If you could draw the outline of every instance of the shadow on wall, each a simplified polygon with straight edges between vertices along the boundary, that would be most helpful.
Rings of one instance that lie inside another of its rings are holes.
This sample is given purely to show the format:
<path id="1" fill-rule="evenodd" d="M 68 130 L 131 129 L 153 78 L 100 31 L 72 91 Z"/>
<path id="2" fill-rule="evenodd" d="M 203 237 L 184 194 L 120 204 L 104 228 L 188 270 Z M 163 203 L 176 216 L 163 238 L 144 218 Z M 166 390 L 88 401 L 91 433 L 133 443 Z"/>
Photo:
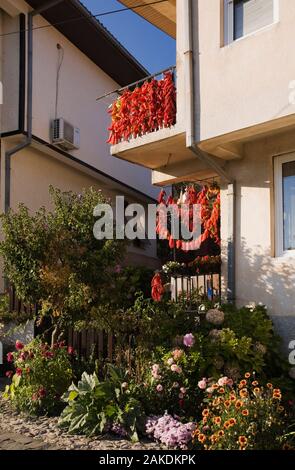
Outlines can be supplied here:
<path id="1" fill-rule="evenodd" d="M 259 245 L 248 247 L 245 239 L 239 239 L 237 243 L 236 276 L 236 294 L 237 304 L 240 306 L 253 302 L 258 303 L 260 302 L 266 305 L 278 332 L 284 340 L 284 346 L 288 347 L 290 341 L 295 339 L 295 260 L 284 260 L 271 257 L 269 251 L 264 249 Z"/>

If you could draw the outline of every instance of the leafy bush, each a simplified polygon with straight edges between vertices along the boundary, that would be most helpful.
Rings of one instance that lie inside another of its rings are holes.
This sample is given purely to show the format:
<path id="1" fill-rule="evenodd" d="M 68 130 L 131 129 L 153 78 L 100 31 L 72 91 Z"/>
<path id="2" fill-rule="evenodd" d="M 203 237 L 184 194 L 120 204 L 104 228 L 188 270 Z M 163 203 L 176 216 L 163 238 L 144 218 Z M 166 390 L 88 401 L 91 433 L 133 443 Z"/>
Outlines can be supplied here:
<path id="1" fill-rule="evenodd" d="M 102 433 L 112 431 L 123 436 L 128 436 L 134 441 L 138 441 L 138 431 L 143 430 L 144 418 L 143 410 L 139 401 L 134 398 L 122 372 L 110 365 L 108 366 L 108 375 L 105 381 L 100 382 L 96 374 L 89 375 L 85 371 L 77 386 L 73 383 L 66 394 L 64 394 L 63 399 L 67 404 L 61 415 L 59 423 L 60 427 L 65 429 L 71 434 L 80 434 L 93 435 Z"/>
<path id="2" fill-rule="evenodd" d="M 9 353 L 7 358 L 14 366 L 15 372 L 11 371 L 7 375 L 12 376 L 12 381 L 11 385 L 7 386 L 4 395 L 18 410 L 33 414 L 40 414 L 45 413 L 54 414 L 59 412 L 63 407 L 61 400 L 62 394 L 67 390 L 72 378 L 71 358 L 72 350 L 67 350 L 63 343 L 56 344 L 52 349 L 48 344 L 42 343 L 40 339 L 36 339 L 25 346 L 17 340 L 16 345 L 17 352 Z"/>
<path id="3" fill-rule="evenodd" d="M 273 450 L 281 448 L 281 436 L 285 425 L 286 415 L 284 408 L 281 404 L 282 396 L 280 389 L 275 389 L 271 383 L 262 386 L 247 372 L 244 378 L 234 388 L 232 379 L 223 376 L 217 383 L 203 379 L 207 384 L 207 396 L 204 400 L 204 405 L 202 411 L 202 419 L 194 432 L 194 445 L 195 449 L 216 450 Z"/>

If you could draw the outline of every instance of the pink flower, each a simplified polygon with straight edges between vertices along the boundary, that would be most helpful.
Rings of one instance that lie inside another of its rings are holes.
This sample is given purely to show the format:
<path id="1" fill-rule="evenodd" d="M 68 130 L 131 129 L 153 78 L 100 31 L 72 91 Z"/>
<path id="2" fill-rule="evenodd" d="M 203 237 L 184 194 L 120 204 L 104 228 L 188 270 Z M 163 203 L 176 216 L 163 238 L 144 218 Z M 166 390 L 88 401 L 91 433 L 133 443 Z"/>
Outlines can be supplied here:
<path id="1" fill-rule="evenodd" d="M 190 333 L 186 334 L 183 338 L 183 344 L 188 347 L 190 348 L 194 345 L 195 341 L 195 339 L 192 333 Z"/>
<path id="2" fill-rule="evenodd" d="M 67 351 L 69 355 L 74 355 L 75 354 L 75 350 L 74 347 L 70 346 L 69 345 Z"/>
<path id="3" fill-rule="evenodd" d="M 13 371 L 7 371 L 5 375 L 7 376 L 5 377 L 11 378 L 13 375 Z"/>
<path id="4" fill-rule="evenodd" d="M 227 381 L 227 385 L 230 387 L 232 387 L 234 382 L 233 381 L 232 379 L 228 379 Z"/>
<path id="5" fill-rule="evenodd" d="M 172 353 L 172 355 L 175 361 L 176 359 L 176 361 L 179 360 L 183 355 L 183 350 L 179 349 L 175 349 Z"/>
<path id="6" fill-rule="evenodd" d="M 176 364 L 172 364 L 171 367 L 171 371 L 179 374 L 182 372 L 182 368 Z"/>
<path id="7" fill-rule="evenodd" d="M 7 353 L 7 362 L 12 363 L 14 359 L 13 353 L 12 352 L 8 352 L 10 353 Z"/>
<path id="8" fill-rule="evenodd" d="M 198 386 L 201 390 L 205 390 L 207 386 L 207 382 L 206 378 L 203 378 L 202 380 L 198 382 Z"/>
<path id="9" fill-rule="evenodd" d="M 21 361 L 25 361 L 28 356 L 28 353 L 26 351 L 22 351 L 19 357 L 19 358 Z"/>
<path id="10" fill-rule="evenodd" d="M 114 273 L 120 274 L 122 270 L 122 269 L 121 265 L 116 265 L 114 271 L 116 272 Z"/>
<path id="11" fill-rule="evenodd" d="M 178 399 L 183 399 L 184 398 L 184 394 L 183 393 L 179 393 L 178 397 L 180 398 Z"/>
<path id="12" fill-rule="evenodd" d="M 15 346 L 17 350 L 22 350 L 24 347 L 23 343 L 22 343 L 18 340 L 17 339 Z"/>
<path id="13" fill-rule="evenodd" d="M 180 391 L 184 396 L 186 393 L 186 388 L 185 387 L 181 387 L 180 390 Z"/>
<path id="14" fill-rule="evenodd" d="M 16 374 L 17 376 L 21 376 L 22 374 L 22 369 L 21 368 L 17 368 L 16 370 Z"/>
<path id="15" fill-rule="evenodd" d="M 228 377 L 223 377 L 218 380 L 218 385 L 222 387 L 228 384 L 228 379 L 229 381 Z"/>
<path id="16" fill-rule="evenodd" d="M 157 392 L 159 392 L 159 393 L 163 391 L 163 386 L 160 384 L 158 384 L 156 388 Z"/>
<path id="17" fill-rule="evenodd" d="M 168 365 L 170 366 L 174 363 L 174 359 L 173 358 L 169 358 L 167 362 Z"/>

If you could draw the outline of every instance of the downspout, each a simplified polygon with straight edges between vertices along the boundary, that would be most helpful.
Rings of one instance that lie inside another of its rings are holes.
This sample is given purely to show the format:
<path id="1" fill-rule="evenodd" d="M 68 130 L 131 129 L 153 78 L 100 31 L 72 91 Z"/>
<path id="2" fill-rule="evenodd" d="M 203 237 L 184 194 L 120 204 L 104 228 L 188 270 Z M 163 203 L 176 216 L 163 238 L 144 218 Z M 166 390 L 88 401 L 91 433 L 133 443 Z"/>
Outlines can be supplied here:
<path id="1" fill-rule="evenodd" d="M 28 39 L 27 52 L 27 89 L 26 93 L 27 97 L 27 114 L 26 118 L 27 124 L 26 138 L 23 142 L 5 152 L 5 180 L 4 203 L 4 210 L 6 214 L 9 211 L 11 199 L 11 157 L 25 148 L 31 145 L 32 139 L 32 103 L 33 95 L 32 97 L 33 75 L 33 17 L 65 0 L 52 0 L 45 5 L 28 13 L 27 28 Z"/>
<path id="2" fill-rule="evenodd" d="M 215 171 L 221 179 L 227 183 L 228 187 L 228 229 L 227 233 L 228 238 L 227 245 L 228 269 L 227 276 L 227 301 L 233 303 L 235 300 L 235 209 L 236 203 L 235 186 L 235 182 L 219 164 L 210 155 L 203 151 L 196 145 L 195 126 L 195 117 L 197 114 L 195 107 L 196 98 L 195 93 L 195 70 L 198 64 L 194 64 L 194 59 L 193 50 L 194 46 L 193 25 L 193 14 L 197 15 L 198 9 L 198 2 L 191 0 L 183 0 L 183 5 L 184 25 L 183 29 L 184 33 L 184 58 L 185 56 L 184 76 L 187 81 L 185 88 L 187 93 L 186 98 L 187 121 L 186 124 L 186 147 L 191 150 L 197 158 Z M 195 54 L 199 54 L 198 50 Z"/>

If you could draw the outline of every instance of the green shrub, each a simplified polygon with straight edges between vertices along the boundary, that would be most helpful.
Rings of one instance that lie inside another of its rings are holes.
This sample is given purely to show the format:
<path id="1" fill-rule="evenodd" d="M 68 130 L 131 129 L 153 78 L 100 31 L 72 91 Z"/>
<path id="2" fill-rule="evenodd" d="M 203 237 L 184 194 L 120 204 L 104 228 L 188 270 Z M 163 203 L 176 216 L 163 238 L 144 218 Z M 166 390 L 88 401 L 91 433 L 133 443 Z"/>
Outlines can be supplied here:
<path id="1" fill-rule="evenodd" d="M 16 346 L 17 352 L 9 353 L 8 360 L 14 364 L 15 372 L 11 371 L 12 381 L 11 385 L 7 386 L 4 395 L 18 410 L 26 412 L 30 414 L 42 414 L 46 413 L 53 414 L 58 413 L 64 407 L 61 398 L 62 394 L 67 390 L 72 378 L 71 356 L 72 350 L 65 347 L 63 343 L 56 344 L 52 349 L 48 344 L 44 343 L 39 339 L 36 339 L 24 347 L 21 342 L 17 341 Z"/>
<path id="2" fill-rule="evenodd" d="M 95 373 L 91 375 L 84 372 L 77 386 L 73 383 L 70 387 L 67 393 L 64 394 L 63 399 L 67 404 L 61 415 L 59 423 L 60 427 L 67 430 L 71 434 L 82 434 L 91 435 L 100 434 L 105 432 L 112 431 L 122 436 L 128 436 L 134 441 L 138 441 L 138 431 L 143 430 L 144 418 L 142 407 L 138 400 L 133 397 L 132 390 L 125 380 L 124 374 L 109 364 L 107 377 L 105 381 L 100 381 Z"/>

